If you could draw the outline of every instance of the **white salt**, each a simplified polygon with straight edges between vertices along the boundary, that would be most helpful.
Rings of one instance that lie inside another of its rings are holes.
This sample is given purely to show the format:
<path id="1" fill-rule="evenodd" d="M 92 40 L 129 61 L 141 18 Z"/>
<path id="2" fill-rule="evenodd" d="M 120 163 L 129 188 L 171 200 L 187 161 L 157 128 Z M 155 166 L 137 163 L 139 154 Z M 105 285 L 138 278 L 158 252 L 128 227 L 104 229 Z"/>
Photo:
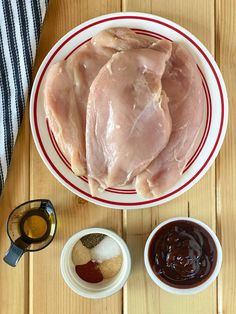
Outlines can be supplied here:
<path id="1" fill-rule="evenodd" d="M 121 255 L 121 251 L 120 247 L 115 240 L 111 238 L 108 236 L 106 236 L 100 243 L 93 248 L 91 250 L 91 259 L 96 262 L 101 263 L 106 260 L 110 259 L 119 255 Z"/>

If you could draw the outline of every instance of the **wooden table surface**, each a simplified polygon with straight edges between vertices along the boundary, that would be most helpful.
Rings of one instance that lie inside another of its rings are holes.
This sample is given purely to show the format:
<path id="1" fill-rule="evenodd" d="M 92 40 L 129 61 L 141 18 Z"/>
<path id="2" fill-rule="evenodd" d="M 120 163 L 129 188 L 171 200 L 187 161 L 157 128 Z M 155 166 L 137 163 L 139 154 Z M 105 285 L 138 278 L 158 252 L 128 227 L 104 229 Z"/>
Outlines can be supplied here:
<path id="1" fill-rule="evenodd" d="M 225 79 L 229 97 L 229 125 L 225 141 L 215 163 L 200 182 L 182 196 L 162 206 L 136 211 L 120 211 L 96 206 L 74 195 L 57 182 L 44 165 L 37 152 L 30 133 L 28 111 L 26 112 L 16 145 L 4 192 L 0 200 L 0 245 L 1 261 L 9 245 L 5 226 L 8 215 L 15 206 L 28 199 L 43 198 L 50 198 L 56 207 L 59 222 L 57 234 L 52 244 L 43 251 L 24 256 L 15 269 L 0 261 L 0 314 L 99 314 L 118 314 L 122 313 L 135 314 L 200 314 L 220 313 L 229 314 L 236 314 L 236 269 L 235 265 L 236 255 L 236 141 L 236 102 L 236 28 L 236 0 L 88 0 L 50 0 L 47 15 L 43 26 L 34 69 L 35 74 L 41 62 L 49 50 L 59 38 L 76 25 L 91 18 L 107 13 L 121 11 L 137 11 L 148 12 L 168 18 L 187 28 L 203 42 L 216 59 Z M 202 220 L 217 232 L 222 244 L 223 252 L 223 265 L 218 280 L 203 292 L 193 296 L 175 296 L 160 290 L 149 278 L 143 266 L 143 250 L 145 241 L 152 228 L 165 219 L 177 216 L 190 216 Z M 132 272 L 126 285 L 123 289 L 111 297 L 96 301 L 82 298 L 71 291 L 64 282 L 60 273 L 59 260 L 62 248 L 69 237 L 78 230 L 93 226 L 106 227 L 115 230 L 127 240 L 132 256 Z"/>

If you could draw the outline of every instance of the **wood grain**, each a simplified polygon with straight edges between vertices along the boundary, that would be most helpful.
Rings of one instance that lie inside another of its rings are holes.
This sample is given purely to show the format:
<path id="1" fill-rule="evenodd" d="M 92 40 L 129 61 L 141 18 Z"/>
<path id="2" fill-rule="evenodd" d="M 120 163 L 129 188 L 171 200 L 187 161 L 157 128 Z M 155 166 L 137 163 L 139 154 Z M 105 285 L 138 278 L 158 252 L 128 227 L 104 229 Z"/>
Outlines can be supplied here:
<path id="1" fill-rule="evenodd" d="M 126 313 L 145 314 L 156 314 L 189 313 L 191 307 L 191 313 L 216 313 L 217 309 L 217 297 L 216 284 L 214 284 L 205 291 L 195 296 L 191 296 L 183 297 L 171 295 L 158 288 L 151 280 L 145 272 L 143 261 L 143 250 L 147 236 L 158 223 L 169 218 L 179 216 L 190 216 L 200 219 L 205 222 L 214 229 L 216 217 L 215 208 L 215 170 L 213 165 L 211 169 L 207 174 L 196 186 L 182 196 L 175 200 L 162 206 L 133 212 L 126 212 L 124 218 L 124 227 L 126 230 L 126 237 L 133 256 L 133 272 L 124 291 L 124 298 L 126 306 Z M 123 8 L 132 11 L 138 11 L 143 10 L 148 11 L 152 13 L 172 20 L 187 28 L 202 41 L 214 55 L 214 1 L 197 1 L 171 0 L 147 1 L 140 3 L 130 0 L 123 0 Z M 144 4 L 147 6 L 145 10 Z"/>
<path id="2" fill-rule="evenodd" d="M 29 132 L 28 111 L 25 112 L 24 120 L 17 139 L 7 179 L 5 185 L 3 193 L 0 199 L 0 236 L 1 240 L 0 245 L 0 306 L 0 313 L 9 314 L 21 314 L 28 313 L 28 255 L 26 254 L 22 257 L 16 268 L 13 268 L 4 263 L 2 259 L 10 245 L 10 241 L 7 236 L 6 229 L 6 225 L 7 219 L 11 211 L 18 205 L 29 199 Z"/>
<path id="3" fill-rule="evenodd" d="M 32 140 L 31 141 L 30 157 L 31 161 L 30 173 L 31 187 L 30 192 L 31 198 L 45 197 L 51 199 L 56 209 L 59 223 L 56 237 L 51 245 L 44 250 L 30 256 L 30 313 L 33 314 L 70 314 L 79 313 L 83 314 L 92 313 L 96 313 L 100 314 L 109 313 L 119 314 L 122 310 L 122 291 L 106 299 L 93 301 L 88 299 L 83 298 L 74 293 L 64 282 L 60 272 L 59 263 L 61 251 L 67 240 L 71 236 L 76 232 L 86 227 L 99 226 L 110 228 L 121 234 L 122 232 L 122 221 L 121 211 L 113 210 L 96 206 L 81 199 L 74 195 L 57 182 L 47 169 L 41 160 L 36 150 Z M 101 1 L 50 1 L 48 12 L 43 28 L 36 61 L 35 71 L 50 48 L 59 38 L 72 28 L 79 24 L 83 21 L 96 16 L 110 12 L 119 10 L 120 6 L 120 2 L 116 1 Z"/>
<path id="4" fill-rule="evenodd" d="M 235 35 L 236 31 L 236 2 L 232 0 L 225 1 L 217 0 L 216 13 L 216 42 L 217 60 L 223 75 L 227 87 L 229 102 L 229 121 L 228 128 L 225 140 L 217 161 L 217 202 L 218 212 L 217 210 L 218 233 L 221 240 L 223 252 L 223 263 L 219 281 L 219 293 L 218 297 L 219 303 L 219 313 L 230 314 L 234 314 L 236 307 L 236 272 L 235 268 L 236 250 L 236 213 L 235 209 L 236 201 L 236 195 L 235 191 L 236 181 L 236 130 L 235 126 L 236 116 L 236 109 L 235 105 L 236 93 L 235 85 L 236 75 L 236 39 Z"/>
<path id="5" fill-rule="evenodd" d="M 10 211 L 17 205 L 30 198 L 49 197 L 55 205 L 58 217 L 58 232 L 53 242 L 46 250 L 24 257 L 14 270 L 4 263 L 0 262 L 0 314 L 73 314 L 77 313 L 84 314 L 118 314 L 122 313 L 129 314 L 200 314 L 234 314 L 236 307 L 236 287 L 235 280 L 236 274 L 234 262 L 236 258 L 235 230 L 236 222 L 235 206 L 236 202 L 235 188 L 236 184 L 236 145 L 235 128 L 236 112 L 234 101 L 236 97 L 234 83 L 236 79 L 236 63 L 235 59 L 236 45 L 236 2 L 232 0 L 187 0 L 122 0 L 95 0 L 51 0 L 41 37 L 34 70 L 34 75 L 44 57 L 57 40 L 73 27 L 86 20 L 99 15 L 122 10 L 150 12 L 170 19 L 184 26 L 200 39 L 216 57 L 224 76 L 229 94 L 230 109 L 228 130 L 225 142 L 216 163 L 196 186 L 179 198 L 162 206 L 141 210 L 123 212 L 95 206 L 75 196 L 58 183 L 45 167 L 38 154 L 31 137 L 29 146 L 29 131 L 28 112 L 26 112 L 24 121 L 18 137 L 4 191 L 0 200 L 0 253 L 2 259 L 9 245 L 6 234 L 5 223 Z M 188 215 L 202 220 L 215 230 L 217 221 L 217 231 L 222 243 L 223 251 L 223 267 L 218 281 L 202 293 L 188 297 L 170 295 L 157 288 L 147 275 L 143 263 L 143 250 L 147 236 L 158 223 L 170 217 Z M 122 291 L 107 299 L 96 301 L 81 298 L 72 292 L 65 284 L 60 274 L 59 261 L 62 248 L 69 237 L 78 230 L 92 226 L 99 226 L 111 228 L 126 238 L 132 255 L 132 272 L 127 284 Z"/>

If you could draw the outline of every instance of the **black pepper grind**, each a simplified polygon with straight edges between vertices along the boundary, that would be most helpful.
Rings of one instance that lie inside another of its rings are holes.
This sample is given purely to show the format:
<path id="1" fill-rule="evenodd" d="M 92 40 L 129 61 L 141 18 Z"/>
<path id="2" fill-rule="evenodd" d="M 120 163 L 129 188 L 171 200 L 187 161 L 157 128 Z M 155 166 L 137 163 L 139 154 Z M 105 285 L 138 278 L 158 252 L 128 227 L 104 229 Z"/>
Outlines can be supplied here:
<path id="1" fill-rule="evenodd" d="M 100 243 L 104 238 L 105 236 L 104 234 L 96 233 L 91 233 L 93 234 L 89 234 L 85 236 L 80 239 L 83 245 L 86 247 L 90 249 L 94 247 Z"/>

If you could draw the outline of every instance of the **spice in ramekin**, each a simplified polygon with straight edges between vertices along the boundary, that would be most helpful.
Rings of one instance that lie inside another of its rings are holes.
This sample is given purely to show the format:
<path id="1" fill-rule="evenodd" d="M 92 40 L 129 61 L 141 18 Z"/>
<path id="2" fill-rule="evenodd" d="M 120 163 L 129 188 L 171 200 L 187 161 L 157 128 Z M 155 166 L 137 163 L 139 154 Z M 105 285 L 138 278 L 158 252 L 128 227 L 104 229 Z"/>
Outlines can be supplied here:
<path id="1" fill-rule="evenodd" d="M 120 247 L 116 241 L 112 238 L 103 234 L 96 233 L 87 235 L 81 238 L 75 245 L 72 252 L 72 260 L 74 264 L 77 275 L 82 279 L 88 282 L 93 283 L 97 283 L 102 281 L 106 279 L 110 279 L 117 275 L 121 268 L 122 264 L 122 256 Z"/>

